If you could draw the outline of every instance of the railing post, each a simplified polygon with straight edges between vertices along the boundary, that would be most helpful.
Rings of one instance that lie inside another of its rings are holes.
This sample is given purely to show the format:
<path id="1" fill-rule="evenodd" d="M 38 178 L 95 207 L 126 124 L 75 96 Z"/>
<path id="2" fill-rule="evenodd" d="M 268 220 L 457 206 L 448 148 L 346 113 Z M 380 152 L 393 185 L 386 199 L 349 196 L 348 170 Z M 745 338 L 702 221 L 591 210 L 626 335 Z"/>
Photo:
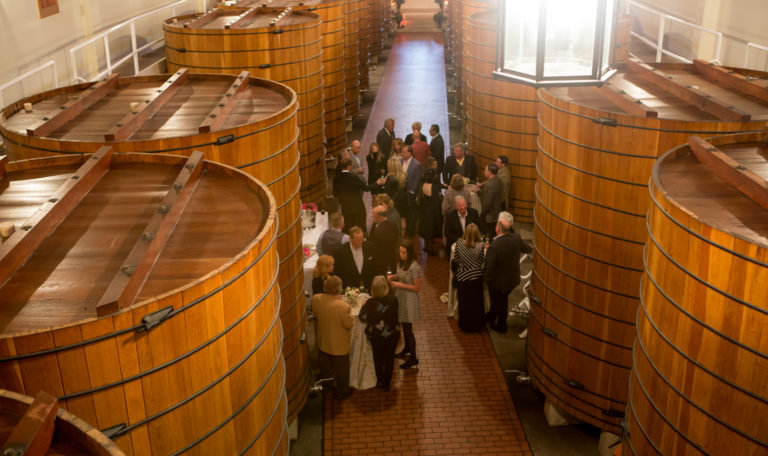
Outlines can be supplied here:
<path id="1" fill-rule="evenodd" d="M 661 62 L 662 57 L 663 41 L 665 29 L 666 21 L 665 17 L 662 15 L 660 15 L 659 20 L 659 26 L 657 44 L 656 62 L 658 63 Z"/>
<path id="2" fill-rule="evenodd" d="M 76 83 L 78 79 L 79 78 L 77 65 L 75 55 L 75 49 L 70 49 L 70 56 L 73 74 L 73 76 L 72 83 Z"/>
<path id="3" fill-rule="evenodd" d="M 103 39 L 105 52 L 107 69 L 106 70 L 106 75 L 110 75 L 112 71 L 111 70 L 111 57 L 109 49 L 109 44 L 108 35 L 104 35 Z"/>
<path id="4" fill-rule="evenodd" d="M 135 21 L 132 20 L 130 24 L 130 29 L 132 50 L 134 65 L 134 75 L 138 77 L 139 71 L 139 61 L 137 49 L 137 45 L 135 25 Z"/>
<path id="5" fill-rule="evenodd" d="M 722 33 L 718 33 L 716 36 L 716 46 L 715 59 L 717 63 L 722 65 L 720 58 L 723 38 Z"/>
<path id="6" fill-rule="evenodd" d="M 54 88 L 58 88 L 58 78 L 57 69 L 55 61 L 51 61 L 53 62 L 52 68 L 53 66 L 53 68 Z M 1 103 L 0 106 L 2 106 Z"/>

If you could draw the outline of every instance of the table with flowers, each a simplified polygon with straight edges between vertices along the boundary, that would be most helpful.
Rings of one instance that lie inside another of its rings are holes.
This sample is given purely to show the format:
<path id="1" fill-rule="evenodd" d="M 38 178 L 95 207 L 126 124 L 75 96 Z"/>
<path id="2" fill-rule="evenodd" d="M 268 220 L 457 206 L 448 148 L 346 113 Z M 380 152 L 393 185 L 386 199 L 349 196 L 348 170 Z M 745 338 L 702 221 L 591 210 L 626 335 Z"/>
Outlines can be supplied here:
<path id="1" fill-rule="evenodd" d="M 350 386 L 358 390 L 363 390 L 372 388 L 376 386 L 377 381 L 373 359 L 372 348 L 370 342 L 365 334 L 365 323 L 359 320 L 358 316 L 362 307 L 371 296 L 366 293 L 354 288 L 347 288 L 343 293 L 342 298 L 351 305 L 354 321 L 351 333 L 350 356 Z"/>

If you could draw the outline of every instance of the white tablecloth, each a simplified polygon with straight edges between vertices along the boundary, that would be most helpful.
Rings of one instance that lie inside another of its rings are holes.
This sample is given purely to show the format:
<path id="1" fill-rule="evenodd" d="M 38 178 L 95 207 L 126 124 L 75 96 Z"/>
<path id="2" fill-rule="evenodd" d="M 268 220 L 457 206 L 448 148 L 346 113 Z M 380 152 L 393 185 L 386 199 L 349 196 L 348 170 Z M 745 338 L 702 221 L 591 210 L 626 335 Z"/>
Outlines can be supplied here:
<path id="1" fill-rule="evenodd" d="M 350 386 L 358 390 L 363 390 L 372 388 L 376 386 L 377 381 L 373 359 L 372 348 L 370 342 L 365 334 L 365 324 L 358 319 L 360 309 L 370 296 L 365 293 L 359 296 L 354 304 L 350 303 L 352 307 L 352 314 L 354 318 L 354 323 L 351 332 L 350 357 Z"/>
<path id="2" fill-rule="evenodd" d="M 312 229 L 303 231 L 302 245 L 307 245 L 316 246 L 319 237 L 328 227 L 328 213 L 324 213 L 318 212 L 316 215 L 316 226 Z M 307 305 L 309 305 L 312 294 L 312 273 L 319 257 L 316 252 L 304 261 L 304 287 L 308 297 L 307 301 Z"/>

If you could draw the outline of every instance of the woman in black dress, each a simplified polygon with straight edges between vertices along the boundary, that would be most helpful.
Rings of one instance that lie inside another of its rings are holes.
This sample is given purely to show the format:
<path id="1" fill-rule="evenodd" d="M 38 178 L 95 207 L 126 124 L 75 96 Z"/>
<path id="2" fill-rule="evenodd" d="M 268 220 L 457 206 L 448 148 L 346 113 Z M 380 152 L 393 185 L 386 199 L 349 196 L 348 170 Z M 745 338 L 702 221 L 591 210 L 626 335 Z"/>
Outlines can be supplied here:
<path id="1" fill-rule="evenodd" d="M 368 169 L 368 183 L 371 188 L 372 186 L 371 194 L 373 195 L 385 192 L 384 187 L 376 185 L 378 180 L 386 176 L 387 172 L 387 164 L 383 156 L 380 152 L 380 147 L 376 142 L 370 144 L 368 153 L 366 158 Z"/>
<path id="2" fill-rule="evenodd" d="M 442 198 L 440 176 L 437 170 L 437 162 L 435 158 L 430 156 L 425 159 L 425 172 L 421 180 L 419 187 L 419 234 L 424 240 L 424 250 L 430 255 L 436 255 L 439 249 L 439 244 L 442 238 L 442 228 L 443 224 L 442 209 Z"/>
<path id="3" fill-rule="evenodd" d="M 321 255 L 318 259 L 315 267 L 313 271 L 312 288 L 313 294 L 324 293 L 323 286 L 326 279 L 333 274 L 334 264 L 334 258 L 329 255 Z"/>
<path id="4" fill-rule="evenodd" d="M 389 290 L 386 279 L 382 276 L 375 276 L 372 282 L 371 289 L 372 298 L 368 299 L 361 309 L 359 315 L 359 319 L 366 324 L 365 332 L 371 343 L 378 388 L 389 389 L 393 371 L 395 350 L 400 334 L 398 319 L 398 300 L 393 296 L 388 296 Z"/>
<path id="5" fill-rule="evenodd" d="M 457 289 L 459 324 L 460 329 L 466 332 L 480 331 L 485 326 L 484 315 L 483 276 L 484 246 L 481 241 L 480 231 L 474 223 L 470 223 L 465 229 L 464 235 L 455 243 L 454 254 L 451 264 L 451 268 L 454 274 L 454 285 Z"/>

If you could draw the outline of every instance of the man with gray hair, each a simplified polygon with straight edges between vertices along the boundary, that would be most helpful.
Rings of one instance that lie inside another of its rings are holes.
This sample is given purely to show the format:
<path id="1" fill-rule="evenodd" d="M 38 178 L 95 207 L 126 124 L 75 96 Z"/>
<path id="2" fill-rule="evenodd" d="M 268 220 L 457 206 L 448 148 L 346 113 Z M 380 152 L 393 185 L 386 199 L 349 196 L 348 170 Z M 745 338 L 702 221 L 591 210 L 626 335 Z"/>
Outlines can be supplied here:
<path id="1" fill-rule="evenodd" d="M 455 198 L 455 209 L 448 212 L 445 218 L 444 232 L 447 242 L 447 252 L 449 256 L 451 247 L 456 241 L 462 237 L 466 228 L 470 223 L 474 223 L 479 226 L 480 218 L 477 210 L 467 207 L 467 202 L 463 196 L 457 195 Z"/>
<path id="2" fill-rule="evenodd" d="M 477 180 L 477 172 L 476 163 L 473 157 L 467 154 L 468 150 L 467 144 L 463 143 L 458 143 L 453 146 L 453 153 L 447 158 L 443 172 L 443 182 L 449 182 L 453 174 L 459 174 L 473 182 Z"/>
<path id="3" fill-rule="evenodd" d="M 377 133 L 376 142 L 380 148 L 380 152 L 386 161 L 390 156 L 392 152 L 392 142 L 395 138 L 394 130 L 395 122 L 396 121 L 392 118 L 385 119 L 383 128 Z M 399 153 L 399 151 L 394 151 L 395 153 Z"/>
<path id="4" fill-rule="evenodd" d="M 519 234 L 512 232 L 512 225 L 505 215 L 497 220 L 495 231 L 497 235 L 490 244 L 486 252 L 483 275 L 484 281 L 488 286 L 490 301 L 490 311 L 486 314 L 486 318 L 492 329 L 502 333 L 507 332 L 508 297 L 511 292 L 520 282 L 520 269 L 519 260 L 521 253 L 531 253 L 532 247 L 528 244 L 523 242 Z"/>

